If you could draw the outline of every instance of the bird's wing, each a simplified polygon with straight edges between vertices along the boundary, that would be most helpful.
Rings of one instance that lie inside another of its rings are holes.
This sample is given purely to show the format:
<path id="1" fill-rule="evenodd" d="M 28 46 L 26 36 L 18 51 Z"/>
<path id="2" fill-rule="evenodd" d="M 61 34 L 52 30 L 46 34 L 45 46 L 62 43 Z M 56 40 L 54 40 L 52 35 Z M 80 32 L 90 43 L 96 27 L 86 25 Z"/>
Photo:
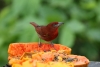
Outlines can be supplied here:
<path id="1" fill-rule="evenodd" d="M 48 33 L 48 31 L 46 27 L 44 26 L 40 26 L 36 28 L 36 30 L 40 37 L 41 36 L 46 36 Z"/>
<path id="2" fill-rule="evenodd" d="M 46 40 L 46 41 L 50 41 L 54 39 L 56 36 L 57 38 L 58 32 L 54 31 L 56 32 L 52 32 L 50 28 L 49 30 L 46 26 L 41 26 L 37 28 L 36 29 L 38 34 L 40 38 Z"/>
<path id="3" fill-rule="evenodd" d="M 42 28 L 41 26 L 41 30 L 42 34 L 41 32 L 42 36 L 46 37 L 49 36 L 49 30 L 45 27 L 47 26 L 43 26 Z"/>

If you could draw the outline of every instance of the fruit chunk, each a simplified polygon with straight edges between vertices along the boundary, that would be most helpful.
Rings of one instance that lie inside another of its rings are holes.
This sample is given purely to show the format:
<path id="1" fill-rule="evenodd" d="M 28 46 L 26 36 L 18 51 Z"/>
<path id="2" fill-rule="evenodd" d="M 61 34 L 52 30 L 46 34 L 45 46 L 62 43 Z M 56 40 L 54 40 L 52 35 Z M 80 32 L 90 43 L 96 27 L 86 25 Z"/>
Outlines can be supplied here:
<path id="1" fill-rule="evenodd" d="M 59 62 L 52 62 L 48 63 L 38 62 L 34 62 L 30 63 L 29 61 L 26 61 L 21 64 L 23 65 L 19 64 L 13 64 L 12 67 L 74 67 L 73 63 L 69 63 Z"/>
<path id="2" fill-rule="evenodd" d="M 9 57 L 8 55 L 9 63 L 12 67 L 87 67 L 89 63 L 89 61 L 86 57 L 77 55 L 70 55 L 71 51 L 71 49 L 65 46 L 58 44 L 54 44 L 54 47 L 53 47 L 49 44 L 45 43 L 44 42 L 40 48 L 38 45 L 38 43 L 14 43 L 10 44 L 10 45 L 8 49 Z"/>
<path id="3" fill-rule="evenodd" d="M 68 47 L 64 46 L 60 44 L 54 44 L 54 46 L 53 48 L 50 44 L 46 43 L 43 43 L 41 47 L 39 47 L 38 43 L 12 43 L 11 45 L 10 43 L 8 50 L 8 55 L 9 53 L 8 59 L 11 59 L 13 57 L 17 57 L 21 56 L 25 53 L 30 52 L 35 52 L 44 51 L 57 50 L 55 51 L 62 50 L 66 50 L 67 54 L 70 54 L 71 53 L 71 49 Z"/>

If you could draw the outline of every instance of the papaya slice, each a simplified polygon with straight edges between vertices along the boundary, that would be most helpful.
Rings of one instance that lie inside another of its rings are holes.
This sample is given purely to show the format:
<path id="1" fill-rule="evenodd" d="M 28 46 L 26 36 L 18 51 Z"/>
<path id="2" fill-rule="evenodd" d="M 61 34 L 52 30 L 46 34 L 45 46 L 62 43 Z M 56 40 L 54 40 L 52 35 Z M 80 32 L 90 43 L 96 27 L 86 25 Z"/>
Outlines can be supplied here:
<path id="1" fill-rule="evenodd" d="M 8 55 L 9 53 L 8 59 L 11 59 L 13 57 L 19 57 L 23 55 L 24 53 L 31 52 L 35 52 L 44 51 L 57 50 L 55 51 L 62 50 L 66 50 L 67 54 L 70 54 L 71 53 L 71 49 L 68 47 L 64 46 L 60 44 L 54 44 L 54 46 L 53 48 L 50 44 L 46 43 L 42 43 L 42 45 L 40 48 L 37 42 L 33 42 L 35 43 L 11 43 L 9 46 L 8 51 Z"/>
<path id="2" fill-rule="evenodd" d="M 53 48 L 50 44 L 44 43 L 43 43 L 41 47 L 37 45 L 39 44 L 37 43 L 13 43 L 9 45 L 8 52 L 9 56 L 8 57 L 9 61 L 9 65 L 11 65 L 13 67 L 87 67 L 89 63 L 89 60 L 84 56 L 75 55 L 71 55 L 71 48 L 68 47 L 60 44 L 54 44 Z"/>

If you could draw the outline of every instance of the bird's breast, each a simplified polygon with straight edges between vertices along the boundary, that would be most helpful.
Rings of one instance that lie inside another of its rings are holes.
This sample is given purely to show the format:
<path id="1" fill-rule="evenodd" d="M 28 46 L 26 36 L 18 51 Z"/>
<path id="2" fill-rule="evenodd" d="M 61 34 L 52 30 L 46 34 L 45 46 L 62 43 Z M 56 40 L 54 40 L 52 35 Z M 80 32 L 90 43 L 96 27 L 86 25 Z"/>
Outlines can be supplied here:
<path id="1" fill-rule="evenodd" d="M 46 33 L 43 35 L 39 35 L 41 39 L 45 40 L 46 41 L 50 41 L 55 39 L 58 35 L 58 31 L 53 32 Z"/>

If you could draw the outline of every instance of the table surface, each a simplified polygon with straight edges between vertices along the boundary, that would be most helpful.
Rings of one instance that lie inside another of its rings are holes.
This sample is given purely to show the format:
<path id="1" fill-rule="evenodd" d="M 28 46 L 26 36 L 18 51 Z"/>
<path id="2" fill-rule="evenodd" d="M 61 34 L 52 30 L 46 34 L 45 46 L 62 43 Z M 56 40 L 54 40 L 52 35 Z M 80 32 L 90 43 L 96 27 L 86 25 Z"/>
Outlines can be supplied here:
<path id="1" fill-rule="evenodd" d="M 88 66 L 89 67 L 100 67 L 100 62 L 91 61 Z"/>

